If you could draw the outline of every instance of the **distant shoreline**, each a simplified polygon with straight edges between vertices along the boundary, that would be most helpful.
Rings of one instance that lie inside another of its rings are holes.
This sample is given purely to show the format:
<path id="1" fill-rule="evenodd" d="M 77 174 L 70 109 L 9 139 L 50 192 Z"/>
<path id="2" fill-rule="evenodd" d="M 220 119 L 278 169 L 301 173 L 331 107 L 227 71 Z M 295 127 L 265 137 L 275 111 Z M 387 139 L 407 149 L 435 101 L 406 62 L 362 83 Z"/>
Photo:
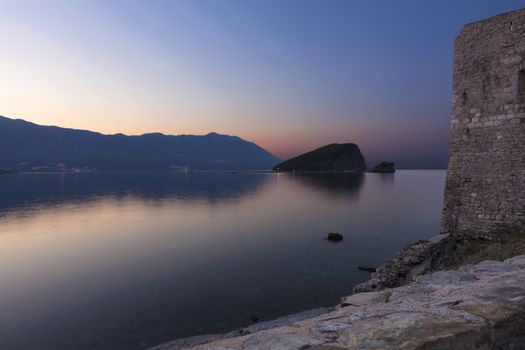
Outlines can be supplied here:
<path id="1" fill-rule="evenodd" d="M 0 173 L 0 175 L 33 174 L 85 174 L 98 173 L 96 174 L 105 173 L 178 173 L 176 174 L 183 173 L 189 174 L 194 173 L 210 173 L 239 174 L 292 174 L 290 175 L 299 174 L 358 174 L 362 173 L 379 174 L 383 174 L 370 171 L 363 172 L 347 171 L 308 171 L 286 172 L 278 172 L 270 170 L 194 170 L 190 171 L 168 170 L 155 170 L 102 170 L 80 171 L 9 171 L 4 173 Z M 446 168 L 424 169 L 413 168 L 405 169 L 401 168 L 396 170 L 401 171 L 432 171 L 441 170 L 446 171 Z"/>

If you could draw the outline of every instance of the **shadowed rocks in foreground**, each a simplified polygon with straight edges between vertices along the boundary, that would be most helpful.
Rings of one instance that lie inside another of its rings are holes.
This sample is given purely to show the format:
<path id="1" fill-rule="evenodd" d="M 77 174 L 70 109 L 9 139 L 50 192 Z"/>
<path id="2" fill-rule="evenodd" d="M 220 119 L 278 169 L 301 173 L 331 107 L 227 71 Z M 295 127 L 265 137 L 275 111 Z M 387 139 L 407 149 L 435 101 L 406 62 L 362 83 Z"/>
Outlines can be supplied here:
<path id="1" fill-rule="evenodd" d="M 272 170 L 279 172 L 295 172 L 304 171 L 309 172 L 348 171 L 361 172 L 366 171 L 366 162 L 358 146 L 352 143 L 344 144 L 330 144 L 293 158 L 276 165 Z"/>
<path id="2" fill-rule="evenodd" d="M 495 260 L 500 261 L 525 252 L 525 232 L 518 232 L 513 234 L 501 235 L 498 241 L 479 239 L 458 239 L 448 234 L 439 234 L 427 240 L 418 241 L 398 253 L 395 257 L 376 269 L 372 274 L 370 280 L 357 285 L 353 289 L 354 293 L 379 291 L 388 288 L 392 288 L 407 284 L 414 280 L 417 276 L 437 271 L 456 268 L 468 264 L 475 264 L 485 260 Z"/>

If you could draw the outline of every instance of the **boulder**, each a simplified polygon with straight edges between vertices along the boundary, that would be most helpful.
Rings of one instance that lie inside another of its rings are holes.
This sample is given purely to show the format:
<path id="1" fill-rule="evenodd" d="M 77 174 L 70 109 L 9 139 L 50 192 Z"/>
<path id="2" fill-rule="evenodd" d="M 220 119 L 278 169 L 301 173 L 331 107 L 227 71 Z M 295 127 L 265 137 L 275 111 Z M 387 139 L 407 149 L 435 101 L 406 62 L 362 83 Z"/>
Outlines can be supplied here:
<path id="1" fill-rule="evenodd" d="M 327 240 L 334 242 L 338 242 L 343 240 L 343 235 L 339 233 L 331 232 L 327 234 Z"/>

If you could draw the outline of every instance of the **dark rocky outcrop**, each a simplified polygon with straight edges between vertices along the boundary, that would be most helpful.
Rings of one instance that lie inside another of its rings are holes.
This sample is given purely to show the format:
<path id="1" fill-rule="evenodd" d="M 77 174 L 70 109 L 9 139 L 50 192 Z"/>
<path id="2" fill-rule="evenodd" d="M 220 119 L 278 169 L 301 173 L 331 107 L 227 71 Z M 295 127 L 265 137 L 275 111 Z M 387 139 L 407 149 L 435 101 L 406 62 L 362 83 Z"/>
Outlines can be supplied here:
<path id="1" fill-rule="evenodd" d="M 370 280 L 355 286 L 353 290 L 356 293 L 379 291 L 388 288 L 392 288 L 400 286 L 410 282 L 417 276 L 426 273 L 442 269 L 453 264 L 455 260 L 454 253 L 456 246 L 455 240 L 449 235 L 438 235 L 428 240 L 423 240 L 415 243 L 397 254 L 394 258 L 378 268 L 372 274 Z"/>
<path id="2" fill-rule="evenodd" d="M 370 280 L 355 286 L 354 293 L 378 291 L 407 284 L 420 275 L 451 268 L 457 268 L 467 264 L 474 264 L 484 260 L 503 260 L 525 252 L 525 230 L 514 234 L 501 235 L 497 241 L 484 239 L 459 239 L 449 234 L 440 234 L 429 239 L 416 242 L 400 252 L 392 259 L 376 269 L 372 274 Z"/>
<path id="3" fill-rule="evenodd" d="M 376 173 L 394 173 L 395 171 L 395 163 L 393 162 L 388 162 L 382 161 L 382 162 L 374 167 L 371 171 L 371 172 Z"/>
<path id="4" fill-rule="evenodd" d="M 334 242 L 338 242 L 343 240 L 343 235 L 339 233 L 331 232 L 327 234 L 327 240 Z"/>
<path id="5" fill-rule="evenodd" d="M 349 171 L 361 172 L 366 171 L 366 162 L 358 146 L 352 143 L 344 144 L 330 144 L 290 159 L 275 166 L 272 170 L 279 172 L 283 172 L 304 171 L 308 172 Z"/>

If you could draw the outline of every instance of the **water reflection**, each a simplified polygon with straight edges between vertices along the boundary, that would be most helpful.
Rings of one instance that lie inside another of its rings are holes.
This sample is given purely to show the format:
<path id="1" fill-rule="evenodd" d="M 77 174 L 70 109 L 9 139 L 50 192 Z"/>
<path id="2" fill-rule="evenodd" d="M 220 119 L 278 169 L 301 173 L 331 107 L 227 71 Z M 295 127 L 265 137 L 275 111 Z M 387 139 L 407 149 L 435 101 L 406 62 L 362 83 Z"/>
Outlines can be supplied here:
<path id="1" fill-rule="evenodd" d="M 350 199 L 358 199 L 361 188 L 364 182 L 365 174 L 363 173 L 299 173 L 295 174 L 289 174 L 290 179 L 311 188 L 316 191 L 329 196 L 339 195 L 337 196 L 344 196 Z"/>
<path id="2" fill-rule="evenodd" d="M 252 195 L 263 188 L 268 179 L 265 175 L 259 174 L 203 173 L 135 172 L 131 173 L 54 174 L 16 174 L 0 177 L 0 216 L 5 215 L 10 212 L 20 212 L 21 208 L 29 212 L 43 208 L 48 209 L 55 206 L 76 203 L 84 203 L 105 198 L 120 200 L 133 198 L 145 201 L 161 201 L 166 199 L 185 201 L 204 201 L 210 204 L 215 204 L 224 200 L 238 200 L 245 196 Z"/>
<path id="3" fill-rule="evenodd" d="M 373 173 L 368 175 L 371 177 L 374 177 L 379 179 L 380 181 L 381 187 L 385 189 L 392 188 L 394 187 L 395 175 L 395 173 Z"/>
<path id="4" fill-rule="evenodd" d="M 266 320 L 315 307 L 335 305 L 341 296 L 349 294 L 355 284 L 370 276 L 357 269 L 357 265 L 378 265 L 408 243 L 430 237 L 438 229 L 445 172 L 400 172 L 389 178 L 372 174 L 309 174 L 143 173 L 16 175 L 0 177 L 0 349 L 142 349 L 174 338 L 206 333 L 219 333 L 249 324 L 252 314 Z M 326 233 L 331 231 L 343 232 L 345 240 L 335 245 L 325 240 Z"/>

